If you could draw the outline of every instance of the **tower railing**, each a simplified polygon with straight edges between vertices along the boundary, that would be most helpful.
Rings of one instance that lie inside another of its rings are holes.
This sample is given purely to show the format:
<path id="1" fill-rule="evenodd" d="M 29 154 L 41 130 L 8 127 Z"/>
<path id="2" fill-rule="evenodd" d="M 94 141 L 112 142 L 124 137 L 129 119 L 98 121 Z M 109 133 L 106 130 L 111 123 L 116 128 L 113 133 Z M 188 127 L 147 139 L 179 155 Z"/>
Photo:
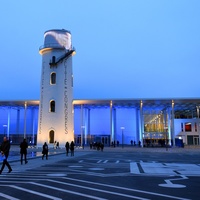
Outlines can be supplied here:
<path id="1" fill-rule="evenodd" d="M 45 48 L 56 48 L 65 49 L 65 47 L 60 45 L 56 43 L 49 43 L 44 45 L 43 45 L 39 47 L 39 50 L 41 50 Z"/>

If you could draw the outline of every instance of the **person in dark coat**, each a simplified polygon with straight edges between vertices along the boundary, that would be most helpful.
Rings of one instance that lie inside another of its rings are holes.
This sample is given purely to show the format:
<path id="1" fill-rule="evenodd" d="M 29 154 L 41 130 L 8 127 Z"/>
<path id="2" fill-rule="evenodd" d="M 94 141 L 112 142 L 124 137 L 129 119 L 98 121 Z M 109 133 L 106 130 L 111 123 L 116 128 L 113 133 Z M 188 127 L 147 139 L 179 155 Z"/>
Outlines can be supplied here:
<path id="1" fill-rule="evenodd" d="M 45 142 L 43 146 L 42 154 L 43 154 L 42 158 L 43 160 L 45 155 L 46 157 L 46 161 L 48 158 L 48 146 L 46 142 Z"/>
<path id="2" fill-rule="evenodd" d="M 22 143 L 21 141 L 20 148 L 21 160 L 21 164 L 23 164 L 23 158 L 24 156 L 25 164 L 27 164 L 28 163 L 27 158 L 27 154 L 28 142 L 27 144 L 26 139 L 24 139 Z"/>
<path id="3" fill-rule="evenodd" d="M 7 166 L 9 170 L 8 172 L 9 174 L 12 170 L 11 166 L 10 165 L 7 160 L 9 155 L 10 147 L 10 141 L 6 139 L 8 138 L 6 137 L 3 138 L 3 143 L 1 145 L 1 152 L 2 156 L 5 156 L 3 160 L 2 166 L 0 171 L 0 175 L 4 169 L 5 165 Z"/>
<path id="4" fill-rule="evenodd" d="M 69 149 L 69 142 L 66 142 L 65 146 L 66 148 L 66 154 L 68 157 Z"/>
<path id="5" fill-rule="evenodd" d="M 71 155 L 72 156 L 74 156 L 74 147 L 75 145 L 73 141 L 72 141 L 70 145 Z"/>

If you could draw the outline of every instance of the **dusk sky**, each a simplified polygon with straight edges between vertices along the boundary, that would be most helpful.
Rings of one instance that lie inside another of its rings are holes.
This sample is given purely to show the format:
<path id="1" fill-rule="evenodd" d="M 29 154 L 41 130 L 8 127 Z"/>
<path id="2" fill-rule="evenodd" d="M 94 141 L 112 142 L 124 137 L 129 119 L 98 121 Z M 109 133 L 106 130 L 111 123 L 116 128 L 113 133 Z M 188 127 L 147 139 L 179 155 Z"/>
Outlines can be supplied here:
<path id="1" fill-rule="evenodd" d="M 0 30 L 1 40 L 0 69 L 1 67 L 0 84 L 0 101 L 5 100 L 39 100 L 40 96 L 40 86 L 42 57 L 39 53 L 39 47 L 44 43 L 44 32 L 51 29 L 65 29 L 70 31 L 72 35 L 72 43 L 76 50 L 76 54 L 73 58 L 74 90 L 74 99 L 96 99 L 165 98 L 200 98 L 200 5 L 200 0 L 72 0 L 12 0 L 8 1 L 1 1 L 1 10 L 0 14 L 1 22 Z"/>

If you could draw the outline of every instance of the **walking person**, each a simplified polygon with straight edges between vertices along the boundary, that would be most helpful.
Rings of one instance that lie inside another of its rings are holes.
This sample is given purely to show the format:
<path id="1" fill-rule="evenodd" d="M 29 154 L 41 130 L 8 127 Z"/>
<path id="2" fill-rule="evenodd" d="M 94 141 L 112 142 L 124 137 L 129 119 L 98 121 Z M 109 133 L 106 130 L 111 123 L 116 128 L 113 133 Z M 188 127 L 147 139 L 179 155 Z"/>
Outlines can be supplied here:
<path id="1" fill-rule="evenodd" d="M 27 154 L 28 142 L 27 144 L 26 139 L 24 139 L 22 143 L 21 141 L 20 147 L 21 161 L 21 166 L 23 163 L 23 156 L 24 158 L 25 164 L 27 164 L 28 163 L 27 158 Z"/>
<path id="2" fill-rule="evenodd" d="M 48 146 L 46 142 L 45 142 L 43 146 L 42 155 L 43 153 L 42 158 L 43 161 L 44 157 L 45 155 L 46 157 L 46 161 L 48 158 Z"/>
<path id="3" fill-rule="evenodd" d="M 5 156 L 3 160 L 2 166 L 0 172 L 0 174 L 3 172 L 5 165 L 7 166 L 9 170 L 8 172 L 9 174 L 12 170 L 11 166 L 10 165 L 7 160 L 9 155 L 10 147 L 10 141 L 6 139 L 8 138 L 6 136 L 5 138 L 4 136 L 3 141 L 0 148 L 2 156 Z"/>
<path id="4" fill-rule="evenodd" d="M 69 142 L 66 142 L 65 146 L 66 148 L 66 156 L 68 156 L 69 150 Z"/>
<path id="5" fill-rule="evenodd" d="M 70 145 L 71 155 L 72 156 L 74 156 L 74 145 L 75 147 L 73 140 Z"/>
<path id="6" fill-rule="evenodd" d="M 55 140 L 54 145 L 54 149 L 58 148 L 57 147 L 57 142 Z"/>

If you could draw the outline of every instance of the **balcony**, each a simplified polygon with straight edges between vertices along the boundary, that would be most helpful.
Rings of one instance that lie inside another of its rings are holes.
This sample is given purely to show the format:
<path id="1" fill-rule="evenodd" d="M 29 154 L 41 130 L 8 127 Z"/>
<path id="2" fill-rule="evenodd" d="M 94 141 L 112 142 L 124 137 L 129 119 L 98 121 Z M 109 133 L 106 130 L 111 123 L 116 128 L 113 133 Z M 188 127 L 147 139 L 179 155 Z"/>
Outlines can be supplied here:
<path id="1" fill-rule="evenodd" d="M 57 43 L 47 43 L 49 44 L 45 44 L 39 47 L 39 53 L 42 54 L 46 51 L 53 49 L 65 49 L 65 47 L 60 45 Z"/>

